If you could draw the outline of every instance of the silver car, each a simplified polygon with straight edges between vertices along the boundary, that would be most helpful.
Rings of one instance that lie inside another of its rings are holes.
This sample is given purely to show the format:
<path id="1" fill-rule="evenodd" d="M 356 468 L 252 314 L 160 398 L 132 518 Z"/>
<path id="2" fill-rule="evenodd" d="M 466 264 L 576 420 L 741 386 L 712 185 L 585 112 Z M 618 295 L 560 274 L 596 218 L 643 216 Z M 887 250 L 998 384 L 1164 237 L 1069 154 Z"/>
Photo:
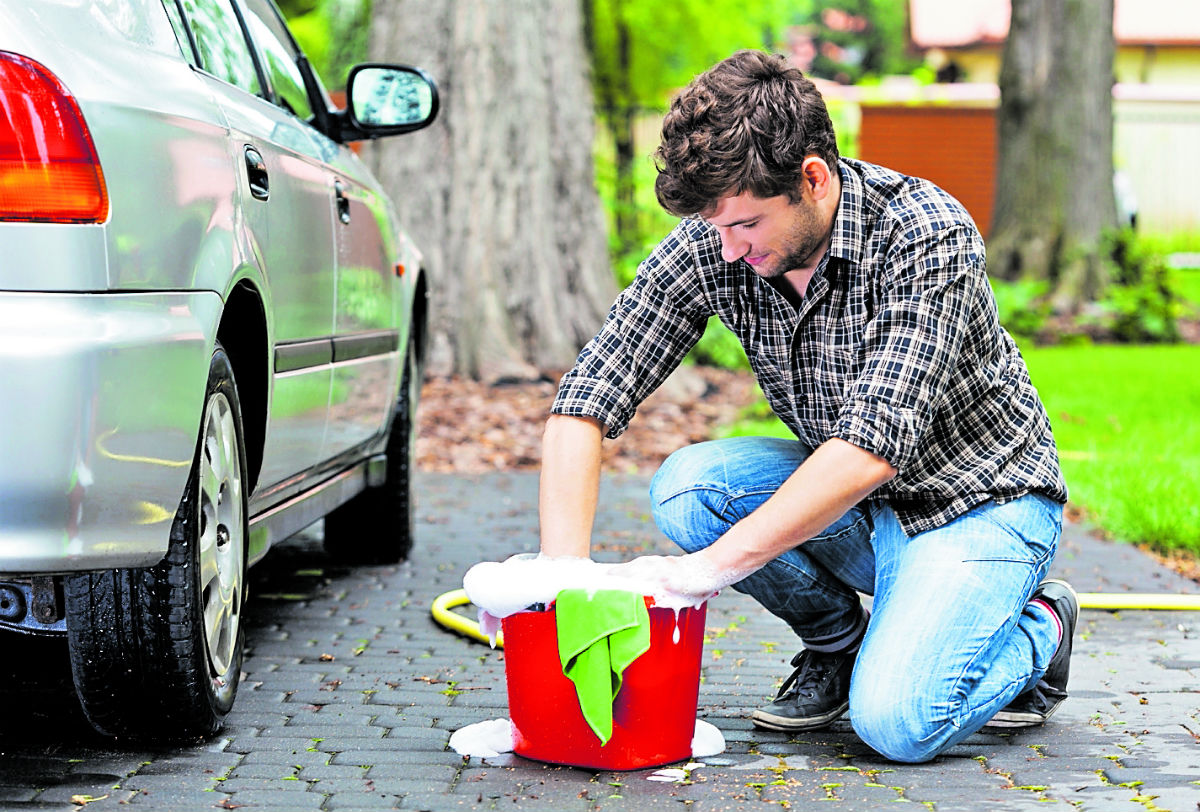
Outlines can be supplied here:
<path id="1" fill-rule="evenodd" d="M 336 109 L 270 0 L 0 0 L 0 631 L 66 636 L 77 694 L 92 725 L 108 735 L 180 738 L 215 733 L 235 699 L 242 659 L 246 570 L 275 543 L 324 516 L 326 547 L 340 558 L 361 562 L 397 562 L 413 543 L 413 509 L 410 476 L 428 289 L 417 248 L 399 227 L 393 205 L 348 143 L 420 129 L 438 113 L 437 88 L 421 70 L 398 65 L 360 64 L 348 78 L 347 109 Z"/>

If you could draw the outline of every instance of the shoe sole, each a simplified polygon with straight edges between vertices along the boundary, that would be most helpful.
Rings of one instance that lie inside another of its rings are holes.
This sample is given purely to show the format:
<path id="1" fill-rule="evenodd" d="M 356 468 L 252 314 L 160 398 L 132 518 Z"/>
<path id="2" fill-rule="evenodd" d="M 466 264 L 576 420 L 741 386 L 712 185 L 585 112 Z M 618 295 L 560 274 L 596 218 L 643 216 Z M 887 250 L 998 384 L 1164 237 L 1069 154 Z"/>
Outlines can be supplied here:
<path id="1" fill-rule="evenodd" d="M 1045 723 L 1055 712 L 1062 703 L 1058 702 L 1045 715 L 1035 714 L 1007 713 L 1003 711 L 998 713 L 984 725 L 985 728 L 1006 729 L 1014 729 L 1036 727 Z"/>
<path id="2" fill-rule="evenodd" d="M 761 709 L 755 710 L 751 716 L 751 721 L 755 726 L 763 729 L 786 732 L 815 730 L 828 726 L 845 714 L 849 707 L 849 701 L 841 706 L 826 714 L 816 717 L 810 717 L 803 719 L 797 719 L 775 715 Z"/>

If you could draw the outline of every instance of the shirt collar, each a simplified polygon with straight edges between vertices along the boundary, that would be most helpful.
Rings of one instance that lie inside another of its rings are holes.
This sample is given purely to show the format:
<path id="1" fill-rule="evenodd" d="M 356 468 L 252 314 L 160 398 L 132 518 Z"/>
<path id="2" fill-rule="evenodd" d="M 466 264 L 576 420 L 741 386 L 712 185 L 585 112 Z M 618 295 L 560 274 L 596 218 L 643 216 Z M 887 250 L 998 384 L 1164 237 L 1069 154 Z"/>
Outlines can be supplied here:
<path id="1" fill-rule="evenodd" d="M 862 180 L 857 171 L 845 160 L 839 159 L 839 173 L 841 184 L 840 199 L 830 239 L 829 255 L 855 263 L 861 260 L 863 252 L 862 238 L 863 204 L 864 190 Z"/>

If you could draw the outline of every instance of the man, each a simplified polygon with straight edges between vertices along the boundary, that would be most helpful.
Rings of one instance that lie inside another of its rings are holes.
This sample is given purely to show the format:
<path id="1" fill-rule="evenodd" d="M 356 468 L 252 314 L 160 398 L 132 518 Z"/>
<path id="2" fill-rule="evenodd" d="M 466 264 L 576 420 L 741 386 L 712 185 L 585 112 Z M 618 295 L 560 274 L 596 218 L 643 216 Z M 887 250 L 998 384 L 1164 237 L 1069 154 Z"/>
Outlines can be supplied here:
<path id="1" fill-rule="evenodd" d="M 663 124 L 656 189 L 661 205 L 685 219 L 652 252 L 560 386 L 545 432 L 540 504 L 542 550 L 546 556 L 587 555 L 597 500 L 602 436 L 619 436 L 641 402 L 676 367 L 715 313 L 740 339 L 767 401 L 798 439 L 738 438 L 698 444 L 673 453 L 655 477 L 650 491 L 657 525 L 687 554 L 643 557 L 616 567 L 689 595 L 704 596 L 731 584 L 789 624 L 804 644 L 776 700 L 752 713 L 755 725 L 793 732 L 826 726 L 846 712 L 862 740 L 890 759 L 916 762 L 930 759 L 987 724 L 1017 727 L 1042 723 L 1064 698 L 1078 602 L 1068 584 L 1043 580 L 1057 545 L 1066 493 L 1048 420 L 1014 342 L 1000 326 L 985 270 L 984 244 L 961 204 L 930 183 L 838 155 L 832 124 L 816 87 L 781 58 L 744 50 L 697 77 L 673 102 Z M 858 593 L 874 595 L 869 616 Z"/>

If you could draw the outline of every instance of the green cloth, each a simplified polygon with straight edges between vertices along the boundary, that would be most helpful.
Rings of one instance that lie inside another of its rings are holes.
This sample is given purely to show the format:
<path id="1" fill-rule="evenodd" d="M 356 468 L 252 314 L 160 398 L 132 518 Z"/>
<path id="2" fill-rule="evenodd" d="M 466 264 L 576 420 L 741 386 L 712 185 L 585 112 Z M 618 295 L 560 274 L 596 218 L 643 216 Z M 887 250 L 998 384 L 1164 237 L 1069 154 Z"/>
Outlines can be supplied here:
<path id="1" fill-rule="evenodd" d="M 624 670 L 650 647 L 649 615 L 642 595 L 622 590 L 606 590 L 564 589 L 557 594 L 555 606 L 558 646 L 564 675 L 574 682 L 582 715 L 603 746 L 612 735 L 613 701 L 621 685 Z"/>

